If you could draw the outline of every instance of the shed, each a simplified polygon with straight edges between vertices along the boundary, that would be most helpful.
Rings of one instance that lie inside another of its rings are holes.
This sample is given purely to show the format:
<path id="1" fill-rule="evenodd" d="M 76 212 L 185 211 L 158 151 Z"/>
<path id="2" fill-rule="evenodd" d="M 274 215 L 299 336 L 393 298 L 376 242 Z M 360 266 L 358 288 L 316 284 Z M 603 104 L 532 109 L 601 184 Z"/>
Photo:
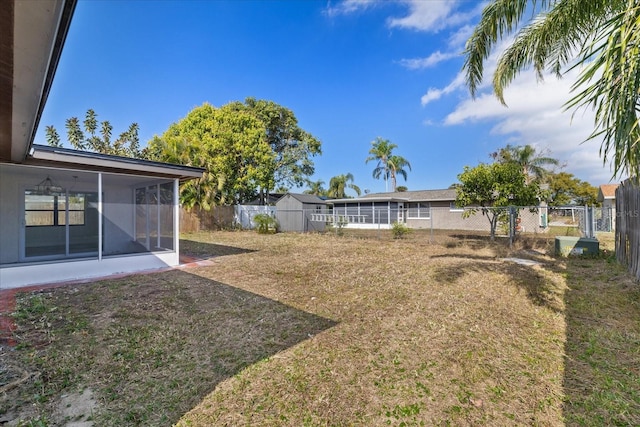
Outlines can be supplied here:
<path id="1" fill-rule="evenodd" d="M 323 231 L 325 226 L 325 222 L 314 220 L 313 214 L 324 213 L 326 210 L 326 201 L 315 195 L 307 194 L 287 193 L 276 202 L 276 215 L 281 231 L 307 232 L 312 231 Z"/>

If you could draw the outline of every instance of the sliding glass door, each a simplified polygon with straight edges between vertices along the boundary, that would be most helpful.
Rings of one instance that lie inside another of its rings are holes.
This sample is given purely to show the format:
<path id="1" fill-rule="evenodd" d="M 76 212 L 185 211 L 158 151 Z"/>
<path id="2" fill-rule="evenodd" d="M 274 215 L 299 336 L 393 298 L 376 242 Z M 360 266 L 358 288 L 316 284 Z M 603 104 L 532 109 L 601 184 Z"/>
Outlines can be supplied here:
<path id="1" fill-rule="evenodd" d="M 81 192 L 67 191 L 56 193 L 45 192 L 31 189 L 24 192 L 24 258 L 44 258 L 48 259 L 98 253 L 98 194 L 93 192 Z"/>

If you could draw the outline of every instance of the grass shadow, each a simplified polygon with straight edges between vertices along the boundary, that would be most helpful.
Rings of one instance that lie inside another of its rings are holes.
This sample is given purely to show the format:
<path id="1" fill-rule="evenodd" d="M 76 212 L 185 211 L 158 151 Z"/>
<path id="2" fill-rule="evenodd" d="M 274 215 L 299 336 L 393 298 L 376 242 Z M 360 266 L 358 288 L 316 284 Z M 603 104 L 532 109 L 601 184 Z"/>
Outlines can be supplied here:
<path id="1" fill-rule="evenodd" d="M 610 425 L 615 426 L 640 426 L 640 287 L 622 267 L 605 259 L 584 259 L 574 258 L 567 261 L 567 279 L 568 289 L 565 294 L 566 322 L 565 365 L 563 383 L 565 398 L 563 413 L 567 425 L 588 426 Z"/>
<path id="2" fill-rule="evenodd" d="M 254 252 L 256 250 L 230 246 L 185 239 L 180 239 L 180 254 L 188 256 L 193 256 L 201 258 L 209 258 L 232 255 L 236 255 Z"/>
<path id="3" fill-rule="evenodd" d="M 561 299 L 563 290 L 559 284 L 550 279 L 549 271 L 555 268 L 547 264 L 542 264 L 538 267 L 518 264 L 514 262 L 500 260 L 493 256 L 471 255 L 459 255 L 454 253 L 435 255 L 431 258 L 459 258 L 460 262 L 439 267 L 434 267 L 434 279 L 441 284 L 446 284 L 472 274 L 486 275 L 491 274 L 506 274 L 511 278 L 510 283 L 525 292 L 530 301 L 536 305 L 548 308 L 556 312 L 561 312 L 563 308 Z"/>
<path id="4" fill-rule="evenodd" d="M 23 295 L 17 317 L 18 329 L 16 333 L 18 344 L 14 356 L 38 380 L 25 383 L 0 404 L 0 413 L 12 413 L 23 418 L 11 404 L 38 408 L 39 415 L 51 419 L 58 395 L 89 386 L 100 403 L 92 417 L 97 426 L 172 425 L 186 412 L 196 405 L 222 381 L 233 376 L 243 369 L 314 336 L 335 325 L 335 321 L 317 316 L 253 293 L 182 271 L 175 271 L 135 276 L 79 286 L 62 287 L 44 292 Z"/>

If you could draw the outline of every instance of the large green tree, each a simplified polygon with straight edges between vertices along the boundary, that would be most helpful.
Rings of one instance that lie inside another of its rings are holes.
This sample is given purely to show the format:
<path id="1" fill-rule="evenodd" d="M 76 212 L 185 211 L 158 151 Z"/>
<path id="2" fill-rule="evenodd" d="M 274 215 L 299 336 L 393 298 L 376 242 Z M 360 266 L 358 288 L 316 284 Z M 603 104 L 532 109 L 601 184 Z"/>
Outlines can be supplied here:
<path id="1" fill-rule="evenodd" d="M 181 201 L 186 207 L 200 206 L 206 209 L 213 205 L 227 205 L 246 202 L 256 197 L 259 188 L 263 188 L 269 185 L 273 178 L 274 168 L 274 154 L 265 136 L 265 127 L 263 122 L 247 111 L 241 111 L 229 106 L 218 108 L 206 103 L 193 109 L 186 117 L 171 125 L 163 135 L 154 137 L 148 144 L 147 153 L 152 159 L 191 166 L 204 167 L 206 171 L 201 179 L 188 181 L 181 186 Z"/>
<path id="2" fill-rule="evenodd" d="M 354 176 L 350 173 L 335 176 L 330 179 L 329 188 L 328 186 L 327 194 L 329 197 L 340 198 L 344 198 L 348 197 L 345 190 L 349 189 L 353 190 L 359 197 L 361 193 L 360 189 L 354 182 Z"/>
<path id="3" fill-rule="evenodd" d="M 496 209 L 511 206 L 528 206 L 537 205 L 540 192 L 538 184 L 534 182 L 530 184 L 526 184 L 526 178 L 520 166 L 514 162 L 481 164 L 473 168 L 466 166 L 463 172 L 457 176 L 461 184 L 457 187 L 456 205 L 465 207 L 464 217 L 480 212 L 489 219 L 491 239 L 495 239 L 495 233 L 499 218 L 504 213 L 504 209 Z"/>
<path id="4" fill-rule="evenodd" d="M 300 187 L 307 183 L 308 178 L 314 173 L 315 169 L 312 158 L 321 154 L 321 141 L 299 126 L 297 118 L 291 110 L 272 101 L 266 100 L 259 100 L 248 96 L 244 102 L 232 102 L 226 107 L 239 111 L 247 112 L 261 121 L 264 125 L 266 142 L 271 146 L 274 156 L 273 179 L 262 188 L 260 192 L 264 195 L 278 186 L 293 187 Z"/>
<path id="5" fill-rule="evenodd" d="M 572 174 L 565 172 L 558 172 L 560 173 L 550 174 L 548 178 L 549 190 L 549 206 L 563 206 L 572 204 L 587 205 L 594 205 L 598 203 L 597 199 L 598 189 L 587 182 L 577 178 Z"/>
<path id="6" fill-rule="evenodd" d="M 113 128 L 109 121 L 98 122 L 97 115 L 93 109 L 88 109 L 81 127 L 80 120 L 76 117 L 71 117 L 65 121 L 68 142 L 74 149 L 90 151 L 106 154 L 137 158 L 144 156 L 139 144 L 139 127 L 137 123 L 131 123 L 128 129 L 120 134 L 118 138 L 114 140 L 112 138 L 112 132 Z M 63 146 L 58 133 L 54 126 L 46 126 L 45 130 L 47 145 L 61 147 Z"/>
<path id="7" fill-rule="evenodd" d="M 407 173 L 405 168 L 411 169 L 410 163 L 406 159 L 401 156 L 393 154 L 393 150 L 399 146 L 381 137 L 377 137 L 371 144 L 372 146 L 369 151 L 369 155 L 365 160 L 365 164 L 375 160 L 377 163 L 373 171 L 373 178 L 378 179 L 383 178 L 385 182 L 385 191 L 388 191 L 387 183 L 390 178 L 392 185 L 391 191 L 395 191 L 396 187 L 397 175 L 402 175 L 406 181 Z"/>
<path id="8" fill-rule="evenodd" d="M 573 87 L 574 97 L 567 102 L 568 108 L 588 106 L 595 110 L 594 130 L 589 139 L 602 138 L 600 153 L 604 162 L 611 161 L 614 177 L 626 173 L 632 176 L 640 177 L 640 3 L 636 0 L 492 0 L 483 11 L 481 19 L 467 43 L 465 50 L 465 63 L 466 81 L 474 97 L 483 79 L 484 65 L 497 41 L 516 31 L 515 39 L 499 59 L 493 79 L 493 85 L 496 96 L 504 104 L 504 90 L 520 72 L 532 66 L 540 79 L 547 69 L 560 77 L 568 66 L 580 68 L 580 74 Z"/>
<path id="9" fill-rule="evenodd" d="M 513 146 L 509 144 L 492 155 L 496 161 L 503 162 L 512 162 L 517 164 L 521 167 L 526 180 L 527 184 L 534 180 L 542 182 L 550 172 L 546 167 L 550 165 L 555 166 L 559 164 L 559 160 L 538 153 L 536 149 L 530 145 L 522 146 Z"/>

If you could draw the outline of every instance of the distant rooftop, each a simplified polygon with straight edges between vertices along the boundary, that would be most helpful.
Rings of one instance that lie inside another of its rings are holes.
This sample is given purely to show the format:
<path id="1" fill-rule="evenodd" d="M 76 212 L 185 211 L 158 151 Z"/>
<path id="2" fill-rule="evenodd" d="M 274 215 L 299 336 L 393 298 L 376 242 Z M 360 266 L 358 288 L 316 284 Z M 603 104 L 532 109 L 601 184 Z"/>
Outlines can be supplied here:
<path id="1" fill-rule="evenodd" d="M 618 188 L 619 184 L 604 184 L 599 186 L 599 188 L 603 198 L 606 199 L 614 199 L 616 190 Z"/>
<path id="2" fill-rule="evenodd" d="M 455 201 L 457 193 L 455 189 L 437 189 L 435 190 L 424 190 L 396 192 L 371 193 L 358 198 L 330 200 L 327 202 L 331 203 L 336 202 L 340 203 L 358 201 L 405 201 L 409 202 L 432 201 Z"/>

